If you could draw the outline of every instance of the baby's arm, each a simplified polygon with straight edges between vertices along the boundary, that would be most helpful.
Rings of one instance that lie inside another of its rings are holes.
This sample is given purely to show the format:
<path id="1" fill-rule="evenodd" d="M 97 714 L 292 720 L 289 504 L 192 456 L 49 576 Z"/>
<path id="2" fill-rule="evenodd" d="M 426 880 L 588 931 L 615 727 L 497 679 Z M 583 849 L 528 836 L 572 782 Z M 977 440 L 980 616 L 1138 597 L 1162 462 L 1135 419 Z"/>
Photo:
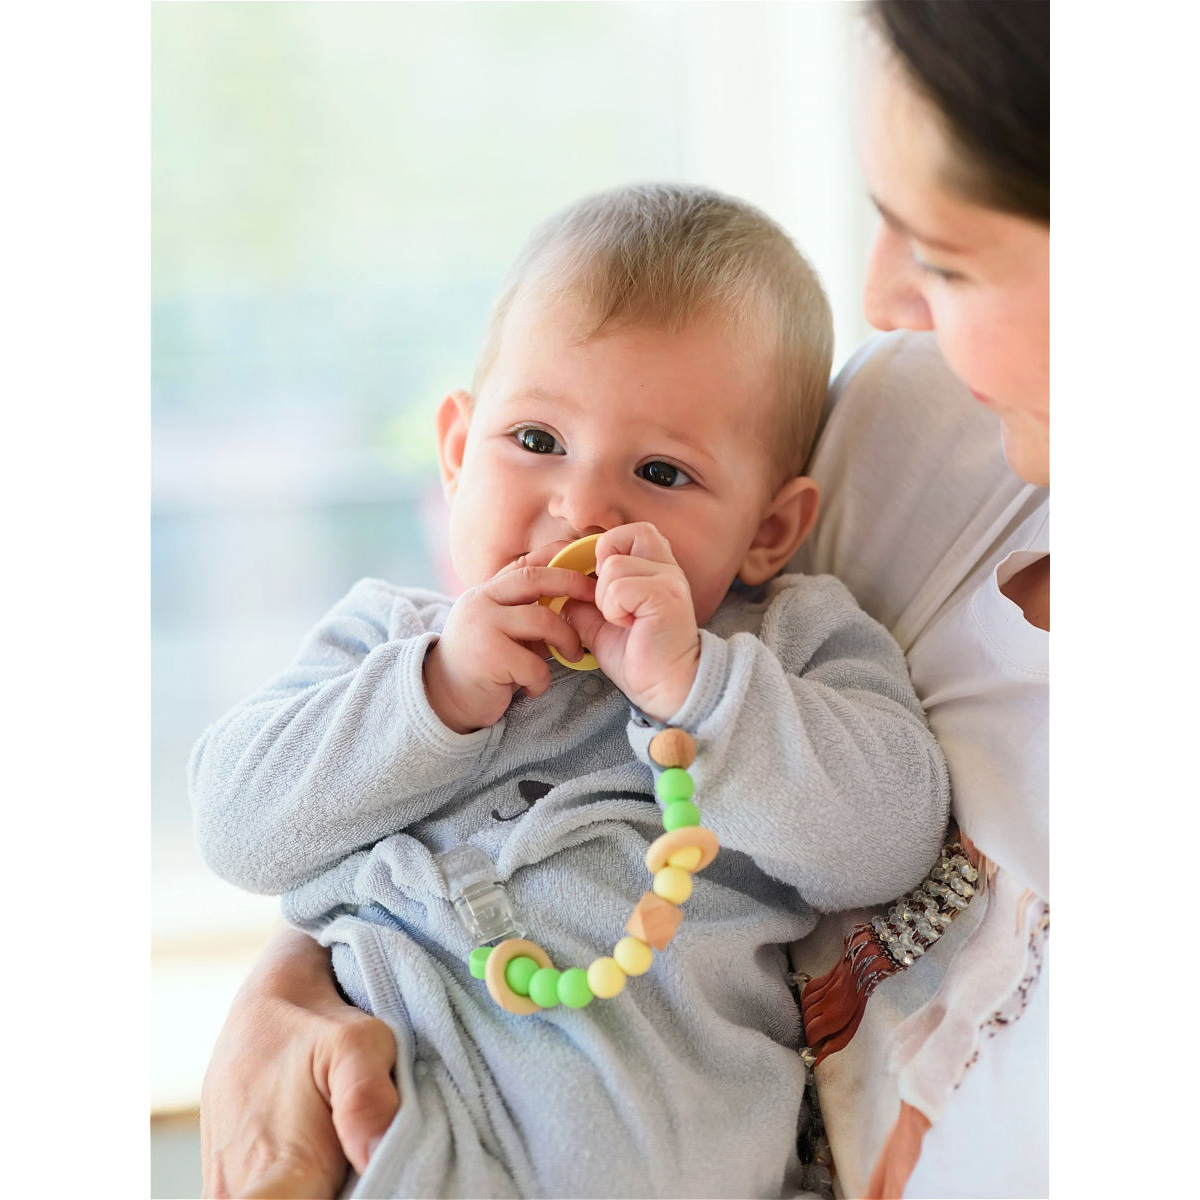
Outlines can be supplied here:
<path id="1" fill-rule="evenodd" d="M 695 733 L 699 753 L 692 770 L 702 822 L 718 835 L 723 848 L 750 854 L 762 869 L 794 887 L 815 909 L 832 910 L 888 901 L 917 883 L 937 855 L 948 815 L 948 784 L 944 762 L 910 683 L 903 654 L 887 632 L 858 608 L 844 587 L 832 578 L 783 577 L 768 586 L 769 602 L 758 637 L 743 631 L 724 638 L 703 630 L 700 667 L 691 694 L 669 722 Z M 640 754 L 655 731 L 631 725 L 631 740 Z"/>
<path id="2" fill-rule="evenodd" d="M 351 852 L 417 820 L 446 799 L 449 782 L 472 773 L 500 731 L 494 729 L 463 737 L 444 727 L 430 708 L 423 689 L 422 664 L 449 604 L 431 593 L 403 592 L 377 580 L 363 580 L 327 614 L 307 638 L 293 664 L 209 728 L 193 750 L 188 769 L 197 840 L 210 867 L 227 880 L 256 892 L 281 893 Z"/>
<path id="3" fill-rule="evenodd" d="M 318 624 L 291 667 L 207 730 L 191 754 L 189 777 L 198 844 L 212 869 L 231 882 L 254 891 L 281 894 L 352 852 L 409 826 L 461 792 L 502 732 L 501 718 L 519 685 L 537 695 L 551 679 L 539 638 L 550 637 L 569 652 L 582 653 L 577 634 L 559 615 L 535 602 L 543 594 L 564 594 L 590 599 L 595 584 L 577 573 L 543 565 L 555 550 L 550 546 L 464 594 L 453 606 L 430 593 L 403 592 L 375 579 L 363 581 Z"/>

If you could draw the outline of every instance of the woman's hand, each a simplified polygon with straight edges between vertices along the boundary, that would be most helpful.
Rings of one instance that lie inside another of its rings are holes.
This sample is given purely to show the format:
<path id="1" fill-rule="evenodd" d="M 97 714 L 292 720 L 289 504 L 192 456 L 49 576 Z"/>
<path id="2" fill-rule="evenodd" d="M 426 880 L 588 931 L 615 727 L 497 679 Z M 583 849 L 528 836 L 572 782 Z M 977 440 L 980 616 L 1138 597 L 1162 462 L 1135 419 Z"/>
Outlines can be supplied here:
<path id="1" fill-rule="evenodd" d="M 235 999 L 216 1044 L 201 1090 L 201 1146 L 205 1197 L 245 1197 L 333 1198 L 341 1188 L 348 1160 L 361 1174 L 375 1142 L 382 1136 L 400 1106 L 392 1074 L 396 1051 L 393 1032 L 382 1022 L 345 1003 L 334 986 L 328 951 L 299 931 L 283 929 L 273 938 Z"/>

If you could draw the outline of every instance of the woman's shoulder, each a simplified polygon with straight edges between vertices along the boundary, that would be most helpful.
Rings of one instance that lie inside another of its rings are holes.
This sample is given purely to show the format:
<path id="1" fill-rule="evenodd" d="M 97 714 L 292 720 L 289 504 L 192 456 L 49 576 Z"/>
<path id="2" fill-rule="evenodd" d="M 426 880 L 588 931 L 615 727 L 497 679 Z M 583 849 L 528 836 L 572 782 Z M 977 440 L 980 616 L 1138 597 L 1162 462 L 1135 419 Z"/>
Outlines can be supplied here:
<path id="1" fill-rule="evenodd" d="M 814 532 L 788 568 L 810 574 L 833 574 L 843 581 L 866 611 L 890 629 L 905 650 L 909 651 L 939 610 L 966 586 L 978 585 L 1010 551 L 1020 549 L 1048 520 L 1048 493 L 1016 478 L 1004 458 L 998 420 L 980 405 L 946 365 L 932 335 L 901 332 L 874 338 L 849 360 L 832 385 L 830 401 L 808 470 L 821 486 L 821 512 Z"/>

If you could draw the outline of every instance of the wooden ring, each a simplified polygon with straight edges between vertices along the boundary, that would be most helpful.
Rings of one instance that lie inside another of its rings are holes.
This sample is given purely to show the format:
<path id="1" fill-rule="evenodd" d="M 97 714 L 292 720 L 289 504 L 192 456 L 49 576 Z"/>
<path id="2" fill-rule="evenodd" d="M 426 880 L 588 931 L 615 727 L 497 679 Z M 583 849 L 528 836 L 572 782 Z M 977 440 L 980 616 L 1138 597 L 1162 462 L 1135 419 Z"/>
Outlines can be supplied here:
<path id="1" fill-rule="evenodd" d="M 527 997 L 518 995 L 508 986 L 504 971 L 512 959 L 523 956 L 531 958 L 542 968 L 551 968 L 553 964 L 544 950 L 530 941 L 518 938 L 511 938 L 503 941 L 488 955 L 485 968 L 485 983 L 492 998 L 500 1007 L 517 1015 L 527 1015 L 542 1011 L 541 1007 Z"/>
<path id="2" fill-rule="evenodd" d="M 571 543 L 558 552 L 549 562 L 548 566 L 574 570 L 585 575 L 594 573 L 596 569 L 596 557 L 595 546 L 601 534 L 592 534 L 581 538 Z"/>
<path id="3" fill-rule="evenodd" d="M 592 534 L 576 540 L 558 552 L 549 562 L 548 566 L 574 570 L 585 575 L 595 574 L 596 566 L 595 545 L 601 534 Z M 599 663 L 586 647 L 584 656 L 577 662 L 567 661 L 554 646 L 547 647 L 555 659 L 564 666 L 574 670 L 586 671 L 598 669 Z M 550 607 L 556 613 L 560 612 L 568 597 L 540 597 L 539 604 Z"/>
<path id="4" fill-rule="evenodd" d="M 714 860 L 719 848 L 718 839 L 712 831 L 701 826 L 689 826 L 665 833 L 655 840 L 647 850 L 645 861 L 652 874 L 656 873 L 666 865 L 669 857 L 678 850 L 693 847 L 700 849 L 701 859 L 695 871 L 702 870 Z"/>

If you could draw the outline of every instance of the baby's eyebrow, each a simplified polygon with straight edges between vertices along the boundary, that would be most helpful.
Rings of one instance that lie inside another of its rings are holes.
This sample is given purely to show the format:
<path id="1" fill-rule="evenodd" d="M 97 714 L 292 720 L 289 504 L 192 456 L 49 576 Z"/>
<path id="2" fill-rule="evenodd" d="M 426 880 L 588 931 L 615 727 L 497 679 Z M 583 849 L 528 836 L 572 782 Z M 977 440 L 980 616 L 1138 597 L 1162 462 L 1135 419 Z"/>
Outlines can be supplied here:
<path id="1" fill-rule="evenodd" d="M 507 397 L 507 403 L 514 404 L 532 401 L 545 403 L 560 404 L 576 407 L 580 407 L 580 401 L 568 395 L 551 391 L 540 387 L 532 387 L 513 393 Z"/>

